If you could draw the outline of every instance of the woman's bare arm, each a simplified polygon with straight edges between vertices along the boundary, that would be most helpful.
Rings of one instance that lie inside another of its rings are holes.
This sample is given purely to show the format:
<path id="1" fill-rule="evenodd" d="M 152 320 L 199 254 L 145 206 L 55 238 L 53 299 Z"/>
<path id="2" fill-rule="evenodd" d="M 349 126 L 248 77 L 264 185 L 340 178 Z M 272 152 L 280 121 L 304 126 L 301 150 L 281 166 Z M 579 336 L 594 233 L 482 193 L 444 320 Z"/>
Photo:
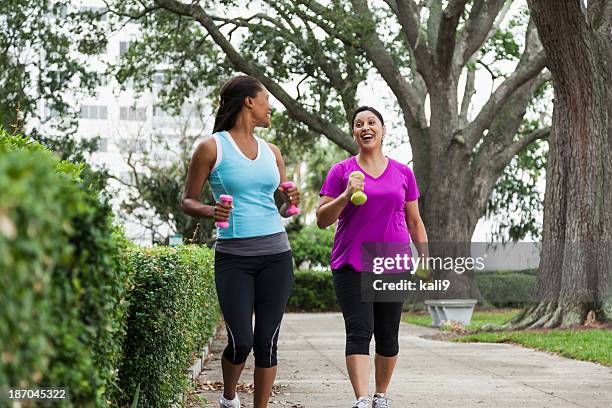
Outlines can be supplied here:
<path id="1" fill-rule="evenodd" d="M 413 200 L 415 201 L 406 202 L 405 207 L 405 216 L 406 222 L 412 241 L 417 249 L 419 255 L 425 257 L 425 258 L 429 256 L 428 245 L 427 246 L 428 240 L 425 227 L 420 215 L 418 204 L 418 200 Z"/>
<path id="2" fill-rule="evenodd" d="M 192 156 L 189 166 L 181 202 L 181 207 L 184 212 L 192 217 L 201 218 L 207 217 L 211 218 L 215 216 L 214 210 L 215 206 L 202 204 L 199 200 L 204 184 L 208 178 L 212 167 L 216 159 L 217 153 L 216 148 L 216 144 L 213 137 L 209 137 L 198 144 Z"/>
<path id="3" fill-rule="evenodd" d="M 277 207 L 281 216 L 286 218 L 290 216 L 286 212 L 289 203 L 299 206 L 300 198 L 300 193 L 296 186 L 294 188 L 285 190 L 280 188 L 276 191 L 274 196 Z M 286 170 L 284 161 L 280 149 L 275 145 L 269 142 L 268 145 L 274 154 L 279 172 L 280 176 L 280 182 L 281 184 L 286 181 Z"/>
<path id="4" fill-rule="evenodd" d="M 363 180 L 357 176 L 349 177 L 349 180 L 347 186 L 344 192 L 336 198 L 326 196 L 322 196 L 319 203 L 316 213 L 317 221 L 317 226 L 322 229 L 327 227 L 336 222 L 345 206 L 347 205 L 350 200 L 351 195 L 355 192 L 363 189 L 365 184 Z"/>

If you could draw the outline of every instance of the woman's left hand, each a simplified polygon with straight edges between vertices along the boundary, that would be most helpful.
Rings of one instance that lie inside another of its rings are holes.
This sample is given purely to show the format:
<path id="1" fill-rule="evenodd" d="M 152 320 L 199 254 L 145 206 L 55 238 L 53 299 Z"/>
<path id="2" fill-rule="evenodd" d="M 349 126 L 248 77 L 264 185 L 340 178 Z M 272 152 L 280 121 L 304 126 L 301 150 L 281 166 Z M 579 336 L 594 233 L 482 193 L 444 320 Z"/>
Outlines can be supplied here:
<path id="1" fill-rule="evenodd" d="M 294 204 L 292 205 L 299 206 L 300 200 L 300 192 L 297 186 L 292 188 L 286 189 L 279 187 L 279 189 L 284 195 L 285 202 L 289 205 Z"/>

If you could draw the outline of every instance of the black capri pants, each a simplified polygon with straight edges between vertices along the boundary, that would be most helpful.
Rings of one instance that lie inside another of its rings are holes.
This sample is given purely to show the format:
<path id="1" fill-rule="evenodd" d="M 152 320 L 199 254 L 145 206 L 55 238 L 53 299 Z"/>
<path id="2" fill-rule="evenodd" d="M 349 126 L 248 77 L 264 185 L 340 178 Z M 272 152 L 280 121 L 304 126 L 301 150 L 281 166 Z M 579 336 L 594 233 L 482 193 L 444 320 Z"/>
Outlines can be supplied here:
<path id="1" fill-rule="evenodd" d="M 346 265 L 341 268 L 333 271 L 333 283 L 337 299 L 342 311 L 345 323 L 346 339 L 345 356 L 357 354 L 369 355 L 370 342 L 373 334 L 375 339 L 375 352 L 384 357 L 395 357 L 399 352 L 398 332 L 404 302 L 361 302 L 361 273 Z"/>
<path id="2" fill-rule="evenodd" d="M 228 333 L 228 343 L 222 355 L 233 364 L 241 364 L 245 362 L 252 348 L 253 349 L 256 367 L 267 368 L 277 366 L 277 344 L 281 322 L 293 284 L 293 268 L 291 251 L 276 254 L 255 256 L 246 256 L 215 252 L 215 279 L 218 298 Z M 255 316 L 255 327 L 253 331 L 253 312 Z"/>

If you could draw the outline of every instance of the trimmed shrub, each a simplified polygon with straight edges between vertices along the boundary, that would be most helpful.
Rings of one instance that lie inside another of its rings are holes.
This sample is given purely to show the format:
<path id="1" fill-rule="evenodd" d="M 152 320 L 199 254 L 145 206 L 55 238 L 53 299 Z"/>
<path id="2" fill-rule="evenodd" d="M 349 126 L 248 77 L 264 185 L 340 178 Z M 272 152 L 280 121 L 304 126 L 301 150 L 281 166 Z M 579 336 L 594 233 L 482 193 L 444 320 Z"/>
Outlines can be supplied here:
<path id="1" fill-rule="evenodd" d="M 61 161 L 39 144 L 29 142 L 27 138 L 10 135 L 0 129 L 0 255 L 0 296 L 2 300 L 0 311 L 0 385 L 28 388 L 43 386 L 59 386 L 68 388 L 70 400 L 63 405 L 106 406 L 117 392 L 117 364 L 120 359 L 124 329 L 123 317 L 126 307 L 124 300 L 129 284 L 129 272 L 121 257 L 122 250 L 127 244 L 120 231 L 113 227 L 111 208 L 89 184 L 87 169 L 83 165 Z"/>
<path id="2" fill-rule="evenodd" d="M 310 268 L 319 267 L 324 267 L 328 268 L 334 240 L 334 229 L 320 229 L 315 226 L 306 226 L 297 231 L 293 231 L 289 233 L 289 237 L 293 258 L 296 266 L 300 268 L 303 263 L 307 263 Z"/>
<path id="3" fill-rule="evenodd" d="M 337 303 L 333 285 L 331 272 L 319 272 L 305 270 L 307 271 L 298 271 L 294 273 L 295 280 L 294 286 L 287 307 L 288 311 L 316 312 L 333 311 L 339 311 L 340 309 Z"/>
<path id="4" fill-rule="evenodd" d="M 107 200 L 100 192 L 98 178 L 84 165 L 61 161 L 41 145 L 24 137 L 11 135 L 0 129 L 0 300 L 0 389 L 5 386 L 24 388 L 63 387 L 68 388 L 69 398 L 59 406 L 119 406 L 131 403 L 137 384 L 141 385 L 140 406 L 169 406 L 178 400 L 187 383 L 185 372 L 192 360 L 192 351 L 201 350 L 220 318 L 215 293 L 211 251 L 194 247 L 139 249 L 126 239 L 121 229 L 112 225 L 112 212 Z M 130 337 L 125 337 L 128 326 Z"/>
<path id="5" fill-rule="evenodd" d="M 537 279 L 534 270 L 523 270 L 519 271 L 486 271 L 475 273 L 476 282 L 485 301 L 496 307 L 515 307 L 524 305 L 531 301 L 531 295 L 535 288 Z"/>
<path id="6" fill-rule="evenodd" d="M 127 317 L 128 327 L 124 347 L 124 357 L 120 371 L 121 385 L 124 392 L 124 402 L 130 402 L 139 386 L 139 407 L 165 407 L 183 403 L 180 399 L 181 393 L 187 391 L 189 386 L 185 373 L 193 358 L 193 351 L 203 349 L 219 320 L 220 315 L 214 283 L 213 252 L 207 248 L 190 245 L 173 248 L 164 247 L 132 250 L 130 256 L 130 262 L 134 271 L 134 287 L 127 298 L 130 304 Z"/>
<path id="7" fill-rule="evenodd" d="M 536 281 L 535 271 L 531 270 L 521 271 L 492 271 L 475 273 L 475 279 L 483 297 L 488 304 L 497 307 L 517 307 L 529 302 L 531 294 L 535 287 Z M 317 312 L 340 310 L 335 297 L 331 272 L 320 272 L 305 270 L 295 272 L 295 284 L 287 307 L 288 311 Z M 416 308 L 420 310 L 424 308 L 422 303 L 413 304 L 408 301 L 405 306 L 409 310 Z"/>

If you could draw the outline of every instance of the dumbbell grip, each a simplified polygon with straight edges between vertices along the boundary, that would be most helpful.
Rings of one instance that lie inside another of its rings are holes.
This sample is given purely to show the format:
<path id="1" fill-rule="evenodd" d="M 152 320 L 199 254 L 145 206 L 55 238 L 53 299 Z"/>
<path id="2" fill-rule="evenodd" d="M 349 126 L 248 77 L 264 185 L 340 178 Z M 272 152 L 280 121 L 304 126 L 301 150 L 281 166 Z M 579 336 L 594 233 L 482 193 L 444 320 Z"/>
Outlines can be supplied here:
<path id="1" fill-rule="evenodd" d="M 230 195 L 226 195 L 224 194 L 219 197 L 220 202 L 224 203 L 228 204 L 227 203 L 231 204 L 233 201 L 233 197 Z M 219 222 L 215 222 L 215 226 L 219 228 L 229 228 L 229 222 L 227 221 L 217 221 Z"/>
<path id="2" fill-rule="evenodd" d="M 300 209 L 296 206 L 294 204 L 290 204 L 288 208 L 286 210 L 286 214 L 290 216 L 292 216 L 300 213 Z M 287 189 L 294 188 L 296 184 L 291 181 L 287 181 L 282 183 L 281 183 L 280 187 L 284 189 Z"/>
<path id="3" fill-rule="evenodd" d="M 351 203 L 358 206 L 362 205 L 367 201 L 367 197 L 363 191 L 361 190 L 360 190 L 353 193 L 350 198 Z M 362 172 L 358 171 L 354 171 L 349 175 L 349 179 L 352 176 L 359 176 L 362 180 L 366 177 L 365 176 Z M 361 196 L 363 198 L 358 198 Z"/>

